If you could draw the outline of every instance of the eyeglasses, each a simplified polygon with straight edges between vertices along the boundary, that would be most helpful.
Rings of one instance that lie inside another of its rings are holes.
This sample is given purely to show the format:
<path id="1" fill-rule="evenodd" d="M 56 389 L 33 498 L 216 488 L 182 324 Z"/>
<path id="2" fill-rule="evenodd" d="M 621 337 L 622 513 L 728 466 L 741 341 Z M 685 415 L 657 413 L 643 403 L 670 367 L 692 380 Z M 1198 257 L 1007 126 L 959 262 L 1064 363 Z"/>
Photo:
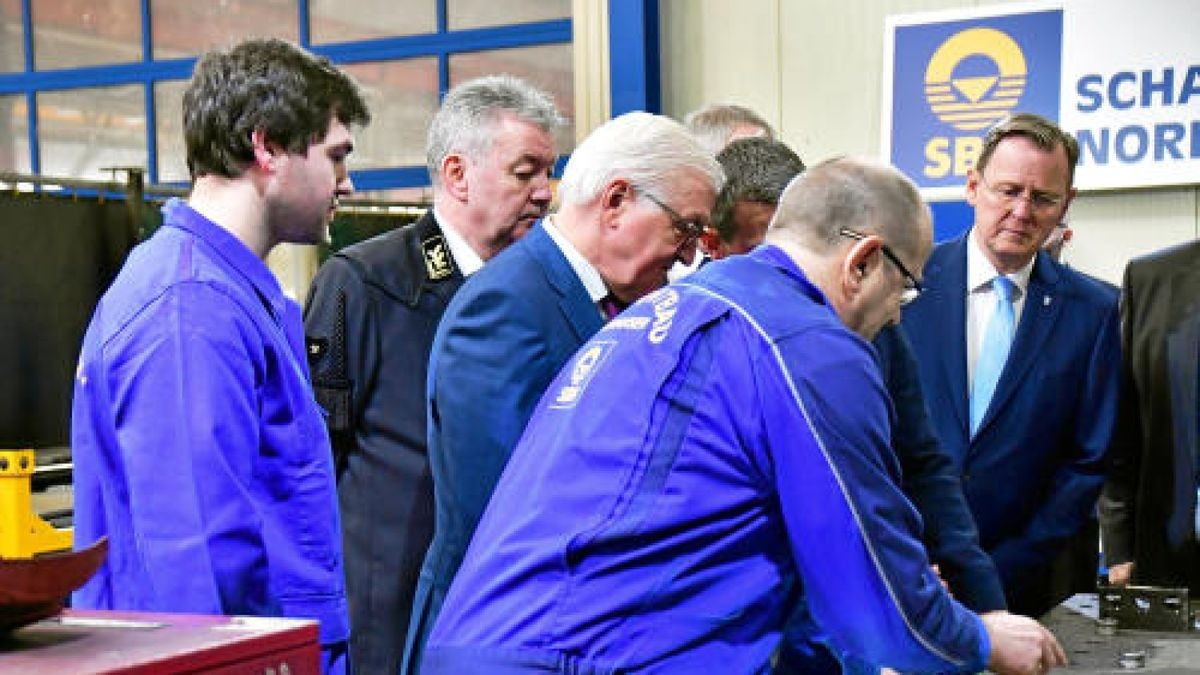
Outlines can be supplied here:
<path id="1" fill-rule="evenodd" d="M 686 246 L 698 240 L 707 227 L 707 223 L 699 217 L 685 218 L 672 208 L 654 196 L 649 192 L 643 189 L 642 194 L 653 203 L 663 210 L 670 217 L 672 228 L 680 238 L 680 248 Z"/>
<path id="2" fill-rule="evenodd" d="M 993 186 L 979 173 L 979 179 L 982 184 L 1005 205 L 1011 206 L 1019 200 L 1027 199 L 1032 209 L 1036 211 L 1046 212 L 1056 208 L 1061 205 L 1064 199 L 1062 195 L 1035 190 L 1031 190 L 1026 198 L 1024 187 L 1016 184 L 1003 183 Z"/>
<path id="3" fill-rule="evenodd" d="M 920 282 L 899 259 L 894 252 L 887 244 L 883 244 L 881 248 L 882 252 L 887 259 L 894 264 L 905 278 L 905 285 L 901 295 L 901 306 L 908 305 L 922 293 L 924 289 Z M 842 227 L 838 233 L 842 236 L 860 241 L 867 239 L 869 235 Z"/>

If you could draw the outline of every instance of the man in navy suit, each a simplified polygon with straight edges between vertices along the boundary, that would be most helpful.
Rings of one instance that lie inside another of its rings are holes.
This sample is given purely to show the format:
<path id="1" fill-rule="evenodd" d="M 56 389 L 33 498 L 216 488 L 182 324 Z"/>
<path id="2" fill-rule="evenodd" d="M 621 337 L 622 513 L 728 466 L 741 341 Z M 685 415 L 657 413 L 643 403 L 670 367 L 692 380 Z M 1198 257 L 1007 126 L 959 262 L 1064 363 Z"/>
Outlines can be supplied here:
<path id="1" fill-rule="evenodd" d="M 975 224 L 966 235 L 936 247 L 924 270 L 925 293 L 904 312 L 902 325 L 916 351 L 921 380 L 939 439 L 960 466 L 965 491 L 984 547 L 997 565 L 1011 612 L 1035 616 L 1045 613 L 1067 594 L 1054 583 L 1055 563 L 1070 541 L 1094 516 L 1097 497 L 1104 478 L 1104 459 L 1115 421 L 1119 353 L 1116 293 L 1101 284 L 1058 263 L 1039 249 L 1066 212 L 1074 196 L 1073 173 L 1078 154 L 1077 142 L 1051 122 L 1035 115 L 1018 114 L 1001 121 L 987 134 L 977 165 L 968 172 L 967 200 L 975 209 Z"/>
<path id="2" fill-rule="evenodd" d="M 1125 271 L 1121 309 L 1123 350 L 1118 430 L 1113 443 L 1111 474 L 1102 494 L 1100 516 L 1110 583 L 1122 585 L 1130 582 L 1166 586 L 1188 586 L 1193 594 L 1200 593 L 1200 519 L 1197 515 L 1197 463 L 1200 441 L 1198 426 L 1200 329 L 1200 242 L 1193 241 L 1132 260 Z"/>
<path id="3" fill-rule="evenodd" d="M 429 364 L 429 453 L 435 489 L 435 533 L 421 571 L 403 666 L 405 673 L 418 671 L 426 638 L 491 493 L 539 398 L 560 368 L 603 324 L 615 306 L 625 305 L 666 284 L 668 269 L 678 260 L 690 263 L 724 175 L 717 163 L 678 122 L 646 113 L 630 113 L 602 125 L 574 150 L 559 186 L 560 210 L 466 282 L 449 305 L 436 334 Z"/>
<path id="4" fill-rule="evenodd" d="M 347 248 L 332 256 L 316 275 L 304 314 L 314 389 L 323 407 L 335 450 L 352 630 L 350 655 L 356 672 L 396 673 L 402 657 L 419 570 L 433 533 L 433 486 L 426 454 L 426 366 L 436 327 L 451 297 L 468 276 L 544 217 L 552 198 L 550 174 L 556 158 L 553 134 L 563 121 L 548 94 L 512 76 L 489 76 L 464 82 L 448 92 L 430 127 L 427 140 L 428 167 L 433 187 L 433 207 L 416 222 Z"/>

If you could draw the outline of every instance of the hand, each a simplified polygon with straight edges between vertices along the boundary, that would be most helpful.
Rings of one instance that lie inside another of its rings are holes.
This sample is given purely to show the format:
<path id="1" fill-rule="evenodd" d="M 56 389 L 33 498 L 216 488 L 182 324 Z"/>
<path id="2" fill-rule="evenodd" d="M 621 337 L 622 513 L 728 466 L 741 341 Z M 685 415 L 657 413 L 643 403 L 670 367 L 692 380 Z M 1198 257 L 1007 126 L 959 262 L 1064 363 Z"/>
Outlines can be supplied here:
<path id="1" fill-rule="evenodd" d="M 1047 672 L 1053 667 L 1066 665 L 1066 656 L 1060 644 L 1050 631 L 1033 619 L 1000 611 L 985 613 L 981 617 L 991 641 L 991 652 L 988 668 L 999 675 L 1036 675 Z"/>
<path id="2" fill-rule="evenodd" d="M 1134 563 L 1131 561 L 1110 566 L 1108 572 L 1108 580 L 1110 584 L 1117 586 L 1125 586 L 1129 584 L 1133 573 Z"/>

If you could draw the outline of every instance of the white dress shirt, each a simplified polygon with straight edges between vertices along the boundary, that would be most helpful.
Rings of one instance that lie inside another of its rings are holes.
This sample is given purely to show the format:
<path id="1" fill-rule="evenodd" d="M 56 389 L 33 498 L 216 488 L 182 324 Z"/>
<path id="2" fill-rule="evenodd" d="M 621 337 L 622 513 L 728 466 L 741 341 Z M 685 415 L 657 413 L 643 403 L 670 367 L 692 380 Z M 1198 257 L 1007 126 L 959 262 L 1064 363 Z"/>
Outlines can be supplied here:
<path id="1" fill-rule="evenodd" d="M 986 328 L 994 313 L 997 299 L 991 281 L 1000 274 L 985 255 L 978 239 L 978 229 L 973 227 L 967 249 L 967 308 L 966 325 L 968 370 L 967 390 L 971 391 L 977 361 L 981 350 Z M 1006 275 L 1015 287 L 1013 296 L 1014 330 L 1019 326 L 1032 269 L 1036 259 L 1036 254 L 1025 266 L 1016 272 Z"/>
<path id="2" fill-rule="evenodd" d="M 434 207 L 433 214 L 445 239 L 451 255 L 464 278 L 481 269 L 484 263 L 481 257 L 470 245 L 467 241 L 455 228 L 452 224 L 445 220 Z"/>
<path id="3" fill-rule="evenodd" d="M 603 311 L 597 304 L 610 294 L 601 275 L 595 268 L 573 245 L 554 224 L 552 216 L 547 216 L 541 222 L 547 233 L 564 255 L 573 270 L 579 278 L 593 303 L 597 305 L 597 309 L 604 315 Z"/>

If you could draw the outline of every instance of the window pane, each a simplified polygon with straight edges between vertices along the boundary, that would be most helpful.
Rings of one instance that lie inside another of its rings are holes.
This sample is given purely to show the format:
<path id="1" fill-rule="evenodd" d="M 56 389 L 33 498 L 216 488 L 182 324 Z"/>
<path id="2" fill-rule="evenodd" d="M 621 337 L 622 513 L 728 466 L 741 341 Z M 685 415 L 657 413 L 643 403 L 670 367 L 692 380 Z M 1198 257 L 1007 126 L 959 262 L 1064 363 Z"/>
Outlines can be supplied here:
<path id="1" fill-rule="evenodd" d="M 187 85 L 186 81 L 157 82 L 154 86 L 158 174 L 157 183 L 186 182 L 190 180 L 186 165 L 186 153 L 182 130 L 182 103 L 183 93 Z"/>
<path id="2" fill-rule="evenodd" d="M 154 58 L 159 59 L 196 56 L 211 49 L 225 47 L 251 37 L 276 37 L 294 42 L 298 41 L 299 19 L 297 0 L 150 0 L 150 5 Z"/>
<path id="3" fill-rule="evenodd" d="M 0 171 L 10 171 L 18 173 L 30 173 L 31 169 L 28 142 L 28 132 L 26 99 L 24 95 L 1 95 L 0 100 Z"/>
<path id="4" fill-rule="evenodd" d="M 397 204 L 410 205 L 415 208 L 425 209 L 432 204 L 432 187 L 398 188 L 356 192 L 342 204 L 353 205 L 374 202 L 386 202 L 390 204 Z"/>
<path id="5" fill-rule="evenodd" d="M 0 2 L 0 72 L 23 72 L 24 65 L 23 31 L 21 17 L 21 6 L 19 2 Z"/>
<path id="6" fill-rule="evenodd" d="M 58 2 L 51 0 L 39 0 L 31 3 L 35 66 L 37 70 L 43 70 L 135 62 L 142 60 L 142 36 L 140 0 L 75 0 L 71 2 Z"/>
<path id="7" fill-rule="evenodd" d="M 310 32 L 312 44 L 322 44 L 436 32 L 437 26 L 435 0 L 407 0 L 401 9 L 394 0 L 310 0 Z"/>
<path id="8" fill-rule="evenodd" d="M 343 69 L 357 80 L 365 93 L 372 116 L 372 122 L 363 130 L 356 131 L 355 148 L 349 159 L 351 169 L 379 168 L 425 164 L 424 149 L 428 127 L 439 105 L 438 75 L 436 57 L 345 65 Z"/>
<path id="9" fill-rule="evenodd" d="M 42 173 L 48 176 L 102 180 L 111 180 L 111 172 L 101 170 L 107 167 L 145 167 L 147 162 L 144 107 L 141 84 L 39 93 L 37 99 L 37 110 Z"/>
<path id="10" fill-rule="evenodd" d="M 551 95 L 563 116 L 567 118 L 568 124 L 557 136 L 558 150 L 561 154 L 569 153 L 574 147 L 574 90 L 572 44 L 553 44 L 548 45 L 479 52 L 452 54 L 450 58 L 450 80 L 452 86 L 469 79 L 490 74 L 509 74 L 523 78 L 544 89 Z"/>
<path id="11" fill-rule="evenodd" d="M 453 30 L 559 19 L 571 17 L 571 0 L 447 0 L 447 16 L 449 28 Z"/>

